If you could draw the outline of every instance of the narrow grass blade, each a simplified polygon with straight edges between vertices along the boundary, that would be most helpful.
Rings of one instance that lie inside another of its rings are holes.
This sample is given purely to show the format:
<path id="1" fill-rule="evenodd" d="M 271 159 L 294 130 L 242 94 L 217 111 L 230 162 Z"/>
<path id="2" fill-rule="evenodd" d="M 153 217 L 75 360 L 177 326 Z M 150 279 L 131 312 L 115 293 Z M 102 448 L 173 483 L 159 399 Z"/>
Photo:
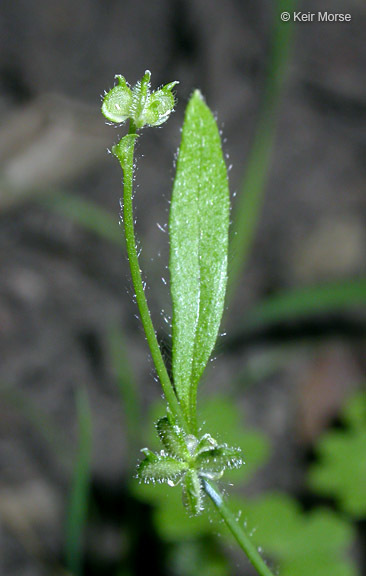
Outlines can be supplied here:
<path id="1" fill-rule="evenodd" d="M 70 497 L 66 526 L 65 561 L 67 569 L 75 576 L 81 576 L 82 572 L 83 538 L 86 526 L 89 496 L 92 443 L 92 426 L 90 406 L 86 391 L 85 389 L 80 388 L 77 392 L 76 402 L 79 433 L 79 442 Z"/>
<path id="2" fill-rule="evenodd" d="M 194 427 L 197 384 L 207 363 L 215 343 L 223 311 L 227 277 L 227 262 L 229 215 L 229 193 L 226 166 L 223 158 L 219 132 L 214 118 L 199 92 L 195 91 L 191 98 L 186 111 L 173 191 L 170 218 L 170 237 L 171 243 L 170 262 L 171 286 L 173 305 L 173 371 L 175 387 L 184 410 Z"/>
<path id="3" fill-rule="evenodd" d="M 66 440 L 62 432 L 34 400 L 30 399 L 24 392 L 19 390 L 13 385 L 0 383 L 0 397 L 6 404 L 11 406 L 23 417 L 28 421 L 32 428 L 39 434 L 42 439 L 48 446 L 52 454 L 57 455 L 57 459 L 66 469 L 70 463 L 71 447 Z"/>
<path id="4" fill-rule="evenodd" d="M 118 219 L 113 216 L 107 211 L 96 203 L 82 198 L 74 194 L 58 191 L 54 191 L 46 196 L 42 196 L 39 200 L 40 204 L 52 210 L 60 213 L 84 228 L 92 232 L 98 236 L 120 247 L 124 247 L 124 240 L 123 235 L 118 225 Z"/>
<path id="5" fill-rule="evenodd" d="M 291 13 L 296 6 L 296 0 L 278 0 L 275 4 L 271 51 L 268 63 L 264 93 L 258 125 L 248 160 L 237 203 L 235 207 L 233 225 L 231 231 L 229 280 L 228 293 L 229 299 L 233 296 L 241 274 L 246 264 L 252 245 L 261 211 L 272 151 L 278 115 L 278 112 L 290 48 L 293 26 L 293 22 L 282 22 L 280 17 L 281 11 L 287 11 Z"/>
<path id="6" fill-rule="evenodd" d="M 140 432 L 142 417 L 140 407 L 140 402 L 137 383 L 134 377 L 127 353 L 126 348 L 126 344 L 123 332 L 119 327 L 114 326 L 110 328 L 108 336 L 109 348 L 109 353 L 120 396 L 121 408 L 126 426 L 126 432 L 127 440 L 129 445 L 128 454 L 133 458 L 136 451 L 141 444 L 140 438 L 141 432 Z"/>
<path id="7" fill-rule="evenodd" d="M 258 304 L 245 314 L 242 324 L 242 329 L 247 331 L 275 323 L 307 317 L 324 312 L 332 313 L 351 309 L 355 307 L 366 303 L 366 278 L 361 278 L 356 280 L 327 284 L 283 292 L 269 297 Z"/>

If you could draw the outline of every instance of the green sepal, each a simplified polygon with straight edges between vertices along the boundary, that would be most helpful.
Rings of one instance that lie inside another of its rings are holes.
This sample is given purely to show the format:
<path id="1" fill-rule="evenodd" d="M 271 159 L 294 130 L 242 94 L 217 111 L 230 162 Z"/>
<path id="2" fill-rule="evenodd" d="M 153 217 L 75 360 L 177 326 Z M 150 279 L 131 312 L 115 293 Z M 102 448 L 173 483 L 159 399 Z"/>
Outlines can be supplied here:
<path id="1" fill-rule="evenodd" d="M 132 100 L 132 92 L 123 76 L 117 74 L 118 85 L 109 91 L 104 98 L 102 108 L 102 113 L 106 119 L 117 123 L 121 123 L 128 119 L 130 115 L 130 111 Z"/>
<path id="2" fill-rule="evenodd" d="M 186 509 L 191 516 L 196 516 L 201 513 L 203 509 L 202 500 L 202 494 L 203 494 L 201 481 L 198 474 L 195 470 L 189 469 L 185 475 L 183 483 L 183 503 Z"/>
<path id="3" fill-rule="evenodd" d="M 158 126 L 162 124 L 167 120 L 175 105 L 175 99 L 171 89 L 179 82 L 171 82 L 152 94 L 144 116 L 145 120 L 145 123 L 151 126 Z"/>
<path id="4" fill-rule="evenodd" d="M 167 417 L 162 417 L 156 424 L 156 428 L 159 438 L 170 455 L 179 459 L 184 460 L 190 457 L 190 456 L 184 437 L 183 431 L 176 425 L 172 425 Z"/>
<path id="5" fill-rule="evenodd" d="M 178 481 L 187 468 L 187 463 L 175 459 L 162 453 L 158 455 L 146 448 L 141 451 L 145 454 L 145 459 L 138 464 L 137 473 L 137 479 L 146 483 L 153 482 L 161 483 L 165 482 L 171 485 Z"/>

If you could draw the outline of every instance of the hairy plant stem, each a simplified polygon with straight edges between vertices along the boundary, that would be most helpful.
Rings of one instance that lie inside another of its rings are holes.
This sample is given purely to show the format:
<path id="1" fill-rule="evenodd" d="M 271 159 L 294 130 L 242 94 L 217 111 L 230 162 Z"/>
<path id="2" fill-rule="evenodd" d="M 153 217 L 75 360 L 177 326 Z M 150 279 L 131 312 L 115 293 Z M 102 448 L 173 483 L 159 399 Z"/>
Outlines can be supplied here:
<path id="1" fill-rule="evenodd" d="M 152 357 L 160 382 L 170 410 L 176 419 L 178 424 L 185 432 L 189 433 L 188 424 L 184 416 L 176 395 L 165 365 L 158 342 L 145 295 L 138 258 L 136 247 L 136 242 L 134 226 L 133 203 L 133 155 L 132 153 L 131 165 L 126 166 L 121 162 L 124 177 L 123 188 L 123 212 L 126 246 L 132 280 L 141 319 Z M 131 119 L 129 130 L 129 135 L 136 135 L 136 128 Z"/>
<path id="2" fill-rule="evenodd" d="M 246 532 L 239 524 L 234 515 L 226 505 L 221 495 L 211 483 L 207 481 L 203 482 L 205 492 L 211 499 L 215 507 L 221 516 L 230 531 L 254 567 L 261 576 L 273 576 L 273 574 L 260 555 L 257 549 Z"/>

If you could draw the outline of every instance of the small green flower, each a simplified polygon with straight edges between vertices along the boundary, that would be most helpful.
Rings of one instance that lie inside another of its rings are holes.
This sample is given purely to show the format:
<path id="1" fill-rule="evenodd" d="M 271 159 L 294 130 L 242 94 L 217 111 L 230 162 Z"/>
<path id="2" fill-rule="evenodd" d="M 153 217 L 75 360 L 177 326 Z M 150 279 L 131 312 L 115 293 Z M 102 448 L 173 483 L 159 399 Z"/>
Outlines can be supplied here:
<path id="1" fill-rule="evenodd" d="M 141 80 L 131 89 L 123 76 L 117 75 L 118 84 L 113 88 L 104 96 L 102 108 L 102 112 L 106 119 L 112 122 L 118 123 L 122 123 L 129 119 L 133 121 L 137 129 L 147 126 L 158 126 L 164 123 L 169 117 L 174 108 L 175 100 L 172 90 L 178 82 L 174 81 L 153 92 L 150 91 L 151 84 L 150 82 L 151 74 L 148 69 Z"/>
<path id="2" fill-rule="evenodd" d="M 203 509 L 203 480 L 219 480 L 227 469 L 238 468 L 244 463 L 240 449 L 230 447 L 226 444 L 219 444 L 210 434 L 206 434 L 199 439 L 192 435 L 186 435 L 168 416 L 159 420 L 156 425 L 157 432 L 164 448 L 157 454 L 144 447 L 142 451 L 145 455 L 145 459 L 138 465 L 137 476 L 140 481 L 147 483 L 151 482 L 166 483 L 172 487 L 182 483 L 183 493 L 183 501 L 186 508 L 191 515 L 198 515 Z"/>

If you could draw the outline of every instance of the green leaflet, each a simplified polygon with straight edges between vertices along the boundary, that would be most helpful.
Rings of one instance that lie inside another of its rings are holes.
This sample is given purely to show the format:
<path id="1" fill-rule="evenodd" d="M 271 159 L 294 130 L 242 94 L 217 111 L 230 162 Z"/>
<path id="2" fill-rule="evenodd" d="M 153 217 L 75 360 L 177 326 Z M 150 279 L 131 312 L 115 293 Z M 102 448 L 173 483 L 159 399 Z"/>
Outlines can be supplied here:
<path id="1" fill-rule="evenodd" d="M 171 244 L 170 259 L 171 288 L 173 304 L 173 373 L 176 390 L 184 411 L 189 419 L 194 431 L 196 427 L 195 417 L 197 384 L 208 361 L 216 340 L 223 311 L 227 278 L 227 267 L 229 212 L 229 193 L 226 166 L 223 158 L 219 133 L 214 117 L 205 103 L 199 91 L 195 91 L 187 106 L 173 190 L 170 217 L 170 240 Z"/>
<path id="2" fill-rule="evenodd" d="M 224 473 L 226 468 L 239 468 L 244 462 L 242 455 L 241 450 L 237 448 L 233 448 L 223 445 L 208 451 L 201 452 L 196 459 L 196 464 L 198 468 L 202 470 L 201 476 L 212 480 L 221 478 Z"/>
<path id="3" fill-rule="evenodd" d="M 253 541 L 255 545 L 263 547 L 265 553 L 272 557 L 275 566 L 279 563 L 278 573 L 283 576 L 358 576 L 354 562 L 347 555 L 355 535 L 351 524 L 331 510 L 324 508 L 317 508 L 305 513 L 295 500 L 283 494 L 277 493 L 268 493 L 263 496 L 250 501 L 242 501 L 239 508 L 245 510 L 245 516 L 248 527 L 253 530 Z"/>
<path id="4" fill-rule="evenodd" d="M 185 441 L 181 431 L 177 426 L 172 426 L 167 417 L 162 417 L 156 424 L 156 428 L 160 439 L 164 446 L 164 447 L 173 458 L 183 459 L 187 459 L 190 455 Z"/>
<path id="5" fill-rule="evenodd" d="M 198 516 L 203 509 L 202 504 L 202 492 L 201 481 L 198 474 L 195 470 L 188 470 L 185 476 L 183 484 L 183 502 L 186 509 L 191 516 Z"/>
<path id="6" fill-rule="evenodd" d="M 366 395 L 364 391 L 360 391 L 351 399 L 344 412 L 343 419 L 348 425 L 345 430 L 331 430 L 324 434 L 317 443 L 316 448 L 318 459 L 311 467 L 308 478 L 310 487 L 319 494 L 335 498 L 345 513 L 356 519 L 366 518 Z"/>
<path id="7" fill-rule="evenodd" d="M 172 421 L 170 415 L 158 419 L 155 425 L 160 440 L 164 447 L 160 453 L 151 451 L 146 447 L 142 451 L 146 458 L 138 464 L 137 477 L 143 483 L 166 483 L 171 486 L 181 485 L 183 490 L 183 503 L 190 516 L 195 516 L 203 512 L 204 480 L 219 480 L 227 469 L 238 468 L 244 464 L 241 449 L 218 443 L 210 434 L 206 433 L 200 439 L 192 434 L 187 434 Z"/>
<path id="8" fill-rule="evenodd" d="M 153 482 L 164 483 L 162 482 L 172 483 L 182 475 L 187 470 L 187 464 L 162 453 L 159 456 L 146 448 L 142 450 L 146 458 L 140 462 L 137 471 L 137 476 L 139 480 L 147 483 L 149 482 Z"/>

